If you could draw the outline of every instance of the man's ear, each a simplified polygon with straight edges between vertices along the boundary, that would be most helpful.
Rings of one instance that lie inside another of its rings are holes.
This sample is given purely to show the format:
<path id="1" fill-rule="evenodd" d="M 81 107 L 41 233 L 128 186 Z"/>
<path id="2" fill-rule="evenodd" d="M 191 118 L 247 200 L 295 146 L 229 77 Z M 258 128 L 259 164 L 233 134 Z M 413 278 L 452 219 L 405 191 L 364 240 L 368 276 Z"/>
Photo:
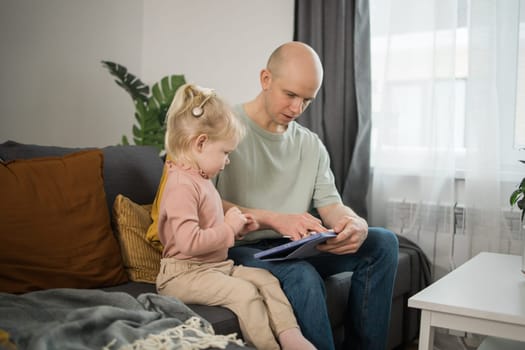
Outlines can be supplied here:
<path id="1" fill-rule="evenodd" d="M 209 139 L 207 134 L 201 134 L 195 139 L 194 144 L 194 145 L 197 151 L 202 151 L 204 146 Z"/>
<path id="2" fill-rule="evenodd" d="M 271 83 L 272 77 L 271 72 L 267 69 L 263 69 L 260 73 L 260 80 L 261 86 L 263 90 L 267 90 L 269 87 Z"/>

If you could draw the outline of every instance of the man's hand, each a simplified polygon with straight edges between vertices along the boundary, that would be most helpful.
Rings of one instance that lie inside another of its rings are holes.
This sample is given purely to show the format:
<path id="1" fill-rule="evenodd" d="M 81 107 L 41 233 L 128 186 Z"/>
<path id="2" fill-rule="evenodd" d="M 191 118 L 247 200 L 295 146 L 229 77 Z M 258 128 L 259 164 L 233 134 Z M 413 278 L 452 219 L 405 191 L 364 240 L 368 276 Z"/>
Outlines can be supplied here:
<path id="1" fill-rule="evenodd" d="M 273 221 L 273 229 L 284 236 L 290 236 L 292 240 L 297 240 L 307 236 L 311 232 L 320 232 L 328 230 L 322 224 L 321 220 L 307 213 L 299 214 L 287 214 L 275 213 L 276 217 Z"/>
<path id="2" fill-rule="evenodd" d="M 339 220 L 333 228 L 337 236 L 326 241 L 326 243 L 317 246 L 318 249 L 322 251 L 337 254 L 355 253 L 360 247 L 366 239 L 368 232 L 368 224 L 362 217 L 345 215 Z"/>

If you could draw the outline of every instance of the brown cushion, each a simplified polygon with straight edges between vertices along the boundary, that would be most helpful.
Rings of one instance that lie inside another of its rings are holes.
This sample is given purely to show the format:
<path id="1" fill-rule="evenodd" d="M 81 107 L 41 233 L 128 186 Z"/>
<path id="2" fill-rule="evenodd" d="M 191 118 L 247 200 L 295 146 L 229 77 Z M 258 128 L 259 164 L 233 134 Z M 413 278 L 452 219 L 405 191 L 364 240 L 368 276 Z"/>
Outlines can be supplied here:
<path id="1" fill-rule="evenodd" d="M 110 212 L 117 194 L 123 194 L 137 203 L 142 204 L 152 203 L 160 180 L 163 168 L 163 162 L 159 155 L 159 150 L 155 146 L 135 145 L 122 146 L 107 146 L 102 149 L 104 157 L 104 168 L 103 175 L 107 206 Z M 6 161 L 18 159 L 30 159 L 40 157 L 56 157 L 88 149 L 86 148 L 77 148 L 24 144 L 13 141 L 0 142 L 0 158 Z"/>
<path id="2" fill-rule="evenodd" d="M 130 280 L 138 282 L 142 282 L 155 283 L 156 278 L 160 268 L 161 252 L 154 247 L 146 237 L 146 233 L 152 222 L 150 215 L 152 205 L 139 205 L 122 195 L 117 195 L 113 208 L 113 218 L 116 230 L 116 234 L 120 244 L 124 266 Z"/>
<path id="3" fill-rule="evenodd" d="M 18 293 L 51 288 L 94 288 L 119 284 L 127 281 L 117 241 L 112 232 L 103 184 L 103 154 L 99 149 L 74 153 L 63 157 L 53 157 L 18 160 L 0 164 L 0 267 L 0 291 Z"/>

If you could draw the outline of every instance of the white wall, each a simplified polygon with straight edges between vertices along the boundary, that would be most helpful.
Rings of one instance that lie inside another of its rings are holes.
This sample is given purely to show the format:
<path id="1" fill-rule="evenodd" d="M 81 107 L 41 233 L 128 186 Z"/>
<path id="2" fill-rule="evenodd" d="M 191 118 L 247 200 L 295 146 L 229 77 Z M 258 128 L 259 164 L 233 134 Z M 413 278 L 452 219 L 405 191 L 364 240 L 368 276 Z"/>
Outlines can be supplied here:
<path id="1" fill-rule="evenodd" d="M 169 74 L 184 74 L 187 81 L 214 88 L 231 103 L 246 101 L 258 92 L 258 74 L 271 50 L 281 43 L 293 39 L 293 0 L 107 0 L 3 0 L 0 15 L 0 142 L 11 140 L 26 143 L 66 146 L 104 146 L 119 143 L 123 134 L 131 135 L 134 109 L 130 97 L 114 83 L 108 71 L 99 64 L 102 59 L 122 63 L 134 74 L 150 85 Z"/>

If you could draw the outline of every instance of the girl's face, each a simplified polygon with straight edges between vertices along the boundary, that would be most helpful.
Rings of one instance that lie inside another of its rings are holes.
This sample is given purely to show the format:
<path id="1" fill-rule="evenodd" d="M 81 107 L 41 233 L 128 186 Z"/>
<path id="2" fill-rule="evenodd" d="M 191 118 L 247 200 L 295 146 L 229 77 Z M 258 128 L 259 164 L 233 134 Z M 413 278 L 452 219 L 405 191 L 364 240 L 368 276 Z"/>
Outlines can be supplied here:
<path id="1" fill-rule="evenodd" d="M 195 153 L 197 164 L 202 171 L 210 178 L 216 176 L 230 162 L 229 155 L 237 146 L 238 140 L 234 139 L 211 141 L 208 136 L 203 134 L 198 137 L 196 141 L 196 151 Z"/>

